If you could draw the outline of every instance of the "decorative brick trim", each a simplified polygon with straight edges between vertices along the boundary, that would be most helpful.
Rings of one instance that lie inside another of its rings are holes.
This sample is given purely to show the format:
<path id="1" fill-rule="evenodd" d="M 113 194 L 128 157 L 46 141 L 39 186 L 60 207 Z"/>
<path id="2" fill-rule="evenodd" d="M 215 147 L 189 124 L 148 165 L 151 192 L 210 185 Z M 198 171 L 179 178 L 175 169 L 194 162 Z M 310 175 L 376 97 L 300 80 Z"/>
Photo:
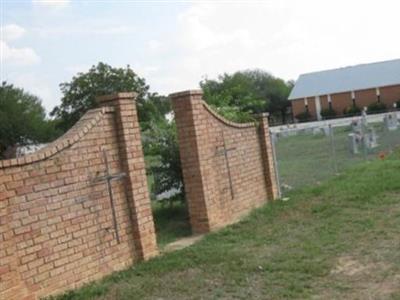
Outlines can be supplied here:
<path id="1" fill-rule="evenodd" d="M 216 112 L 204 101 L 203 100 L 203 105 L 205 108 L 211 115 L 224 124 L 231 127 L 238 128 L 243 128 L 256 127 L 256 125 L 254 122 L 242 123 L 238 123 L 231 121 L 227 120 L 227 119 L 220 115 Z"/>
<path id="2" fill-rule="evenodd" d="M 66 148 L 70 147 L 77 142 L 82 138 L 95 126 L 100 122 L 105 114 L 114 112 L 114 107 L 102 107 L 104 108 L 94 109 L 89 111 L 66 133 L 62 136 L 51 143 L 47 145 L 43 148 L 35 152 L 21 157 L 16 159 L 0 160 L 0 169 L 5 168 L 24 165 L 44 160 L 49 158 L 53 156 Z"/>

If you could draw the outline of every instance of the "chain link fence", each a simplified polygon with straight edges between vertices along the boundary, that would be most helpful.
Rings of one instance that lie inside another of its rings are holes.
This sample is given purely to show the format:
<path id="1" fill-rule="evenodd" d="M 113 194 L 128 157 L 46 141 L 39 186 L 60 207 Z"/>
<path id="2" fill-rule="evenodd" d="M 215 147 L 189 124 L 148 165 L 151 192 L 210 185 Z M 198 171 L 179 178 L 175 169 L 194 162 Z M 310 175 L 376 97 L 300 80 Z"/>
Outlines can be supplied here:
<path id="1" fill-rule="evenodd" d="M 324 180 L 342 172 L 352 166 L 368 160 L 383 159 L 395 149 L 400 147 L 400 111 L 382 114 L 349 118 L 276 127 L 271 127 L 271 135 L 274 147 L 275 161 L 279 183 L 281 196 L 285 196 L 288 191 L 312 185 L 317 185 Z"/>

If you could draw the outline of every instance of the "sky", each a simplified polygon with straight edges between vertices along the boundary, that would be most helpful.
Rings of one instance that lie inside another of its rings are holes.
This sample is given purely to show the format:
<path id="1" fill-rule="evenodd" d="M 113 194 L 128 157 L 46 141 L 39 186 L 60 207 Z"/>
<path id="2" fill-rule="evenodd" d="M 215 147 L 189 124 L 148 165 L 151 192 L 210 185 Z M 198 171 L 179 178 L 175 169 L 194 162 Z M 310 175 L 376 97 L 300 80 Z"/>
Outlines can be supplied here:
<path id="1" fill-rule="evenodd" d="M 214 79 L 224 73 L 256 68 L 265 70 L 286 80 L 296 80 L 299 74 L 352 65 L 400 58 L 399 18 L 400 0 L 372 0 L 304 0 L 226 1 L 222 0 L 206 1 L 61 0 L 0 0 L 0 68 L 1 81 L 7 81 L 40 97 L 47 111 L 60 104 L 62 95 L 59 88 L 60 83 L 69 81 L 79 72 L 85 72 L 93 65 L 101 61 L 116 67 L 131 66 L 138 75 L 145 78 L 152 92 L 167 94 L 183 90 L 198 88 L 200 81 L 205 78 Z"/>

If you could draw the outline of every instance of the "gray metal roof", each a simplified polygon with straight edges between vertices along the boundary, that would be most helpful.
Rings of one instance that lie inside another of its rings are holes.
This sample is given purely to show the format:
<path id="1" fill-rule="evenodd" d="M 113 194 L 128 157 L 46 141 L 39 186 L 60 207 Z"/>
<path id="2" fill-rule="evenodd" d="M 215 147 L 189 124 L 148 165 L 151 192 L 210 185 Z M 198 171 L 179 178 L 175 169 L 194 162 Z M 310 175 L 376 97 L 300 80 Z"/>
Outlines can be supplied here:
<path id="1" fill-rule="evenodd" d="M 290 94 L 289 100 L 322 95 L 373 88 L 400 84 L 400 59 L 396 59 L 394 60 L 365 64 L 324 71 L 309 73 L 300 75 L 300 76 Z"/>

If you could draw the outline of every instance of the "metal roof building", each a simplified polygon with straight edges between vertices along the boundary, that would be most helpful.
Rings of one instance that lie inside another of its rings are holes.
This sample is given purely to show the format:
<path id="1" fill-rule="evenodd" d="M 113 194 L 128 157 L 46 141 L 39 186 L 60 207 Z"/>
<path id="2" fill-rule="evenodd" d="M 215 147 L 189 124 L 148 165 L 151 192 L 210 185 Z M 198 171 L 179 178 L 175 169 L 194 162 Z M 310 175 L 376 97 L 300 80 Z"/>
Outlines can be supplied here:
<path id="1" fill-rule="evenodd" d="M 289 100 L 337 93 L 349 91 L 359 90 L 400 84 L 400 59 L 353 66 L 329 70 L 310 73 L 300 75 L 289 97 Z"/>
<path id="2" fill-rule="evenodd" d="M 338 116 L 347 114 L 354 108 L 362 108 L 367 107 L 377 102 L 381 102 L 385 106 L 389 108 L 393 107 L 396 102 L 400 104 L 400 59 L 396 59 L 386 61 L 359 65 L 304 74 L 300 75 L 296 83 L 289 96 L 289 100 L 291 100 L 293 116 L 297 119 L 301 116 L 308 116 L 312 119 L 322 119 L 322 115 L 328 111 L 334 111 Z"/>

